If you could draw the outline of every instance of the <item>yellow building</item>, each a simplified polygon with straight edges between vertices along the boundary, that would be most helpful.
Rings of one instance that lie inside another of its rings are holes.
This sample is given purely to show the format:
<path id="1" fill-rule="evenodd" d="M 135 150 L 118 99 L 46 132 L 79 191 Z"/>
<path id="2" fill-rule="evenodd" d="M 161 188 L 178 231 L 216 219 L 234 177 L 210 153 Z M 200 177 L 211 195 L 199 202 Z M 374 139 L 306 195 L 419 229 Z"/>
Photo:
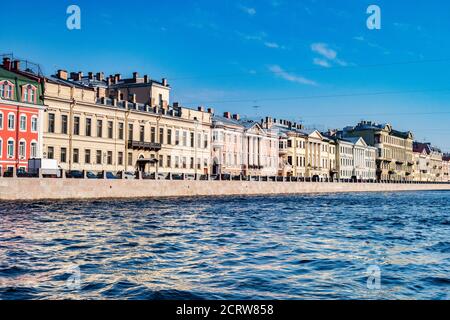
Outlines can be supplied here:
<path id="1" fill-rule="evenodd" d="M 90 73 L 87 78 L 76 78 L 74 73 L 69 80 L 66 71 L 59 70 L 56 76 L 45 78 L 44 102 L 48 107 L 44 120 L 44 157 L 57 159 L 63 169 L 69 170 L 108 171 L 134 171 L 168 173 L 210 173 L 210 135 L 211 115 L 200 108 L 196 110 L 184 108 L 177 104 L 169 105 L 169 88 L 165 80 L 160 84 L 149 82 L 141 83 L 139 78 L 123 80 L 124 85 L 130 86 L 129 92 L 119 87 L 119 79 L 116 75 L 115 87 L 110 91 L 111 77 L 104 81 L 100 73 L 94 79 Z M 140 86 L 146 86 L 149 97 L 145 99 L 145 93 L 137 91 Z M 134 87 L 132 81 L 139 81 Z M 131 97 L 131 101 L 121 99 Z M 153 97 L 156 93 L 158 98 Z"/>

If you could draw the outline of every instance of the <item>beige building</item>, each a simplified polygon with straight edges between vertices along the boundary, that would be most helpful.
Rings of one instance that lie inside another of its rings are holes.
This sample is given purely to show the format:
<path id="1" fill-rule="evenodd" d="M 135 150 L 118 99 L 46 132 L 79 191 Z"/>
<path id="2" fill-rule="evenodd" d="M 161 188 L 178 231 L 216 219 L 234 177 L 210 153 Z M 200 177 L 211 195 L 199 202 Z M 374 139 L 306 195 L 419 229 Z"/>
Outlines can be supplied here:
<path id="1" fill-rule="evenodd" d="M 413 147 L 415 162 L 414 181 L 441 182 L 445 180 L 445 171 L 444 167 L 443 154 L 441 150 L 431 145 L 431 143 L 426 143 L 414 142 Z"/>
<path id="2" fill-rule="evenodd" d="M 114 81 L 103 79 L 102 74 L 97 74 L 95 78 L 90 73 L 87 79 L 80 74 L 78 79 L 73 72 L 71 79 L 67 79 L 67 72 L 60 70 L 56 76 L 45 79 L 45 103 L 48 107 L 44 121 L 44 157 L 57 159 L 63 169 L 69 170 L 116 171 L 130 171 L 139 170 L 143 172 L 178 173 L 210 173 L 210 128 L 212 115 L 200 109 L 196 110 L 181 107 L 177 104 L 169 105 L 169 87 L 165 81 L 158 83 L 148 81 L 144 83 L 138 78 L 122 80 L 117 74 Z M 129 102 L 121 98 L 131 98 Z M 110 89 L 112 81 L 114 86 Z"/>
<path id="3" fill-rule="evenodd" d="M 344 136 L 362 137 L 368 145 L 377 148 L 377 180 L 390 181 L 413 181 L 413 136 L 411 132 L 401 132 L 393 129 L 390 124 L 378 124 L 368 121 L 363 121 L 354 127 L 348 127 L 344 129 Z"/>
<path id="4" fill-rule="evenodd" d="M 279 149 L 279 160 L 278 175 L 283 176 L 306 177 L 306 151 L 307 135 L 302 131 L 302 126 L 299 124 L 291 122 L 287 120 L 278 119 L 274 119 L 267 117 L 261 121 L 264 128 L 270 128 L 277 133 Z"/>
<path id="5" fill-rule="evenodd" d="M 443 169 L 442 168 L 443 174 L 442 173 L 443 178 L 443 182 L 450 182 L 450 154 L 444 154 L 443 157 L 442 165 Z"/>
<path id="6" fill-rule="evenodd" d="M 273 176 L 277 175 L 278 161 L 278 143 L 276 133 L 269 128 L 265 128 L 259 123 L 252 121 L 242 121 L 237 113 L 233 115 L 229 112 L 225 112 L 222 117 L 216 115 L 213 117 L 212 134 L 213 138 L 212 155 L 212 172 L 215 174 L 225 174 L 251 176 Z"/>

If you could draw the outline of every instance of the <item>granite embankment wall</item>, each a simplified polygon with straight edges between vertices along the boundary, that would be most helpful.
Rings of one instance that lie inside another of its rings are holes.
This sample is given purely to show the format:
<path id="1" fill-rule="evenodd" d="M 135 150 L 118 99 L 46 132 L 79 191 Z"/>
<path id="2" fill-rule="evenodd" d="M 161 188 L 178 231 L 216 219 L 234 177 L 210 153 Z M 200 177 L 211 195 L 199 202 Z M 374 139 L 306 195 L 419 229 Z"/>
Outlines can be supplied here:
<path id="1" fill-rule="evenodd" d="M 340 193 L 345 192 L 391 192 L 437 190 L 450 190 L 450 184 L 401 184 L 345 183 L 295 182 L 217 181 L 197 181 L 185 180 L 179 181 L 162 180 L 158 181 L 150 180 L 101 180 L 79 179 L 41 179 L 19 178 L 0 178 L 0 200 L 30 200 L 53 199 L 90 199 L 113 198 L 143 198 L 166 197 L 197 196 L 267 195 L 282 194 Z"/>

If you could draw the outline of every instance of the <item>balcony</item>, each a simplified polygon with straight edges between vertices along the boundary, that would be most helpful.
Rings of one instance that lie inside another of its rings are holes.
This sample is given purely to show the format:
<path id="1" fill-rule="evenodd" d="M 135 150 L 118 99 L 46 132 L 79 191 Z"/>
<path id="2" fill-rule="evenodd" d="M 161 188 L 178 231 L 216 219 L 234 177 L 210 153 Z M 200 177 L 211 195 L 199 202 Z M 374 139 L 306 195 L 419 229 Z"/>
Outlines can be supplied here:
<path id="1" fill-rule="evenodd" d="M 128 141 L 128 149 L 148 150 L 149 151 L 160 151 L 161 149 L 161 144 L 159 143 L 148 142 L 136 141 Z"/>

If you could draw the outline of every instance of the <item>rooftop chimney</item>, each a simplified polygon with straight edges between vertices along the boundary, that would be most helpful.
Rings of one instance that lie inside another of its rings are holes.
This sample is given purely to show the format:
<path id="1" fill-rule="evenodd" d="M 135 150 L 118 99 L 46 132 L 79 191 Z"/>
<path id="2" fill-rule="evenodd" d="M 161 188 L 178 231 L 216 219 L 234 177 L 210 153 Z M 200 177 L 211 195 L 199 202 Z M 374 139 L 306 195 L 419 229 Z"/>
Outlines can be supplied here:
<path id="1" fill-rule="evenodd" d="M 81 72 L 78 72 L 78 79 L 76 80 L 81 81 L 83 77 L 83 72 L 79 71 Z"/>
<path id="2" fill-rule="evenodd" d="M 238 114 L 233 114 L 233 119 L 239 121 L 240 119 L 240 115 Z"/>
<path id="3" fill-rule="evenodd" d="M 144 75 L 144 83 L 148 83 L 149 82 L 149 78 L 148 75 Z"/>
<path id="4" fill-rule="evenodd" d="M 58 70 L 57 73 L 57 78 L 64 80 L 67 80 L 68 78 L 68 74 L 66 70 Z"/>
<path id="5" fill-rule="evenodd" d="M 133 72 L 133 79 L 136 83 L 136 79 L 137 80 L 139 76 L 138 72 Z"/>
<path id="6" fill-rule="evenodd" d="M 12 69 L 16 71 L 19 71 L 20 69 L 20 61 L 18 60 L 14 60 L 12 65 Z"/>
<path id="7" fill-rule="evenodd" d="M 204 107 L 202 106 L 198 106 L 198 111 L 203 112 L 204 112 Z"/>
<path id="8" fill-rule="evenodd" d="M 117 84 L 121 79 L 121 74 L 115 74 L 114 79 L 114 83 Z"/>
<path id="9" fill-rule="evenodd" d="M 4 57 L 3 60 L 3 68 L 7 70 L 11 70 L 11 61 L 8 57 Z"/>
<path id="10" fill-rule="evenodd" d="M 224 117 L 228 119 L 231 119 L 231 113 L 229 112 L 224 112 Z"/>
<path id="11" fill-rule="evenodd" d="M 97 82 L 98 81 L 103 81 L 104 79 L 104 73 L 102 72 L 98 72 L 96 75 Z"/>
<path id="12" fill-rule="evenodd" d="M 181 105 L 177 102 L 174 102 L 173 105 L 174 108 L 177 108 Z"/>
<path id="13" fill-rule="evenodd" d="M 214 109 L 212 108 L 208 108 L 207 111 L 208 113 L 213 114 L 214 114 Z"/>
<path id="14" fill-rule="evenodd" d="M 93 74 L 93 72 L 89 72 L 88 75 L 89 80 L 93 80 L 94 79 Z"/>
<path id="15" fill-rule="evenodd" d="M 162 81 L 162 85 L 164 86 L 168 86 L 168 83 L 166 78 L 163 78 Z"/>

